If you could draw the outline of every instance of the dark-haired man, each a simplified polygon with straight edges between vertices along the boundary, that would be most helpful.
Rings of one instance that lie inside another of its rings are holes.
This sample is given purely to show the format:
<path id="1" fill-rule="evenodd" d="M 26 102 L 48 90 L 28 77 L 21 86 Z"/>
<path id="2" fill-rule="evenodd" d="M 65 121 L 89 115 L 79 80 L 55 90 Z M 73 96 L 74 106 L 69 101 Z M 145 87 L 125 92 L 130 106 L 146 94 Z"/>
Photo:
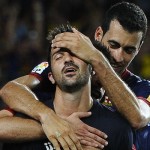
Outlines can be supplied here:
<path id="1" fill-rule="evenodd" d="M 63 118 L 67 118 L 68 117 L 75 112 L 84 112 L 91 111 L 92 115 L 88 118 L 82 120 L 84 122 L 104 132 L 108 135 L 108 144 L 105 148 L 105 150 L 131 150 L 133 143 L 133 136 L 132 129 L 128 122 L 118 113 L 111 110 L 105 106 L 101 104 L 96 100 L 91 97 L 91 77 L 92 69 L 90 64 L 88 64 L 71 53 L 69 49 L 63 48 L 50 48 L 49 53 L 50 58 L 49 62 L 51 71 L 48 75 L 49 80 L 56 86 L 56 91 L 54 97 L 54 101 L 50 100 L 42 101 L 44 103 L 49 107 L 54 110 L 57 115 Z M 25 132 L 31 131 L 31 124 L 27 124 L 32 122 L 32 130 L 40 128 L 37 135 L 37 139 L 39 136 L 39 132 L 41 132 L 42 128 L 37 122 L 31 119 L 26 119 L 14 117 L 5 118 L 7 122 L 12 124 L 8 127 L 11 132 L 11 130 L 16 131 L 12 137 L 16 137 L 19 133 L 21 143 L 4 144 L 4 150 L 14 149 L 17 150 L 24 150 L 22 149 L 31 150 L 29 149 L 35 150 L 39 149 L 40 150 L 52 150 L 54 149 L 51 143 L 47 139 L 43 140 L 32 140 L 29 142 L 24 142 Z M 50 41 L 50 45 L 53 43 L 51 42 L 58 33 L 66 31 L 70 32 L 71 29 L 66 28 L 64 25 L 60 27 L 55 29 L 50 32 L 48 39 Z M 103 149 L 98 147 L 96 148 L 88 146 L 83 146 L 83 149 L 88 150 L 94 150 Z M 59 142 L 61 143 L 63 138 L 61 132 L 57 131 L 56 134 Z M 34 133 L 33 135 L 29 133 L 27 137 L 31 137 L 37 133 Z M 0 138 L 2 138 L 5 136 L 1 131 Z M 14 125 L 17 125 L 18 123 L 19 129 L 14 128 Z M 76 147 L 72 145 L 73 149 L 77 149 Z M 66 149 L 70 149 L 70 147 L 65 147 Z"/>
<path id="2" fill-rule="evenodd" d="M 109 48 L 110 54 L 112 58 L 109 63 L 105 58 L 104 55 L 98 52 L 95 49 L 89 41 L 89 39 L 77 31 L 74 30 L 74 34 L 69 33 L 58 35 L 54 41 L 54 46 L 59 47 L 65 47 L 71 50 L 74 54 L 88 62 L 91 63 L 106 93 L 103 99 L 106 105 L 114 105 L 120 113 L 126 117 L 133 127 L 140 128 L 146 125 L 150 120 L 149 98 L 150 88 L 150 82 L 139 77 L 133 74 L 127 70 L 127 67 L 138 53 L 143 43 L 146 34 L 147 26 L 147 19 L 143 11 L 137 6 L 131 3 L 123 2 L 117 4 L 110 8 L 107 13 L 102 27 L 98 27 L 95 33 L 95 39 L 102 42 L 105 46 Z M 38 112 L 34 111 L 31 112 L 27 105 L 20 106 L 20 98 L 15 95 L 16 91 L 21 91 L 22 94 L 28 92 L 24 86 L 25 85 L 29 85 L 30 89 L 34 84 L 27 84 L 30 83 L 36 83 L 40 81 L 36 78 L 27 76 L 29 82 L 23 82 L 26 80 L 18 80 L 8 83 L 2 90 L 2 96 L 4 100 L 8 105 L 17 110 L 25 112 L 29 115 L 35 118 Z M 146 128 L 149 131 L 148 127 L 143 129 L 143 132 L 137 131 L 137 145 L 136 143 L 138 149 L 147 150 L 149 146 L 147 140 L 149 132 L 144 132 Z M 31 92 L 28 97 L 24 97 L 22 100 L 23 103 L 30 104 L 36 107 L 37 103 L 36 105 L 32 100 L 34 97 Z M 13 102 L 14 97 L 15 97 L 16 103 Z M 39 72 L 34 70 L 36 74 Z M 17 81 L 22 84 L 21 85 L 17 83 Z M 42 70 L 43 70 L 47 67 L 43 67 Z M 82 52 L 78 51 L 78 48 Z M 9 88 L 13 86 L 13 89 Z"/>

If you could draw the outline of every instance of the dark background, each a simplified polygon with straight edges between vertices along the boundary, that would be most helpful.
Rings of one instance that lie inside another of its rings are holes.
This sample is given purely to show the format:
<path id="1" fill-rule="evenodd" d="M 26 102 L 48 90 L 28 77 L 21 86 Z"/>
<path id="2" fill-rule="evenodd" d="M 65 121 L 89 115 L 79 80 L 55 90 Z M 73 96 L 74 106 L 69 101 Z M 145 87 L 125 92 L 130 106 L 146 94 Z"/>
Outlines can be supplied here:
<path id="1" fill-rule="evenodd" d="M 0 0 L 0 64 L 0 88 L 7 82 L 18 77 L 29 73 L 33 67 L 39 63 L 47 58 L 47 45 L 46 37 L 48 29 L 68 21 L 74 26 L 75 26 L 83 33 L 88 36 L 93 40 L 95 28 L 99 25 L 101 25 L 105 11 L 113 4 L 121 1 L 117 0 L 4 0 Z M 150 42 L 150 32 L 148 29 L 147 37 L 145 42 L 139 54 L 130 67 L 133 72 L 146 78 L 150 79 Z M 128 0 L 129 2 L 133 2 L 141 7 L 144 11 L 150 20 L 150 0 Z"/>
<path id="2" fill-rule="evenodd" d="M 74 26 L 78 28 L 81 32 L 88 36 L 93 40 L 95 30 L 102 22 L 104 14 L 109 7 L 117 2 L 121 2 L 121 0 L 0 0 L 0 88 L 9 81 L 21 76 L 28 74 L 32 69 L 35 66 L 42 61 L 45 61 L 47 57 L 48 44 L 46 40 L 46 36 L 49 28 L 52 28 L 60 24 L 65 23 L 68 21 Z M 148 29 L 147 37 L 145 42 L 139 54 L 130 66 L 130 70 L 137 74 L 142 76 L 145 78 L 150 79 L 150 30 Z M 150 18 L 150 0 L 128 0 L 128 2 L 132 2 L 138 5 L 143 9 L 146 14 L 149 22 Z"/>

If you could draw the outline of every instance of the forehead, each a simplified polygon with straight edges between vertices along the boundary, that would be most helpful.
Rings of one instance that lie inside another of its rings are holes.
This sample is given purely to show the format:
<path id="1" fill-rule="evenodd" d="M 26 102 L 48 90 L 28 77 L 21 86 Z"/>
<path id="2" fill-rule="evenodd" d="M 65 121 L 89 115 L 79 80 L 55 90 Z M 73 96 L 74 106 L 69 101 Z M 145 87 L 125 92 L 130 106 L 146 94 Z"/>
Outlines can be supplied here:
<path id="1" fill-rule="evenodd" d="M 124 29 L 117 20 L 112 20 L 114 21 L 111 21 L 109 29 L 105 34 L 103 38 L 106 40 L 112 40 L 117 42 L 121 44 L 122 45 L 128 45 L 138 47 L 140 44 L 142 39 L 143 33 L 140 31 L 131 33 Z"/>

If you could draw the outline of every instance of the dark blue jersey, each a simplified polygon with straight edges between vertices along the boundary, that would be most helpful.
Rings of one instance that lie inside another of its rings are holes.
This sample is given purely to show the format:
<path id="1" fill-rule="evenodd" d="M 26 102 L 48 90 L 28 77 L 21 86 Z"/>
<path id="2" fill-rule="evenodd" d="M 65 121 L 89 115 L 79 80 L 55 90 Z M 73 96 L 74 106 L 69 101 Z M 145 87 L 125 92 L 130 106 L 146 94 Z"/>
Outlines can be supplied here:
<path id="1" fill-rule="evenodd" d="M 134 74 L 127 70 L 122 74 L 122 78 L 124 81 L 130 88 L 135 94 L 138 98 L 144 101 L 149 105 L 150 105 L 150 81 L 143 79 L 138 76 L 134 75 Z M 135 142 L 136 144 L 137 150 L 150 150 L 150 145 L 148 141 L 150 141 L 150 127 L 149 125 L 144 128 L 136 131 L 136 138 Z M 31 73 L 31 74 L 36 76 L 41 82 L 41 89 L 44 89 L 45 86 L 48 86 L 47 90 L 48 89 L 54 89 L 54 88 L 50 82 L 48 81 L 48 77 L 47 75 L 49 71 L 48 72 L 48 67 L 47 62 L 43 62 L 45 63 L 42 63 L 36 67 L 35 67 Z M 105 96 L 103 104 L 111 107 L 109 108 L 112 110 L 113 110 L 113 106 L 112 106 L 111 102 L 107 96 Z M 38 92 L 40 96 L 40 94 L 42 92 Z M 53 93 L 52 91 L 51 93 Z"/>
<path id="2" fill-rule="evenodd" d="M 150 106 L 150 81 L 145 79 L 140 78 L 139 76 L 135 75 L 127 70 L 126 70 L 122 76 L 122 78 L 125 82 L 135 94 L 138 98 L 144 101 Z"/>
<path id="3" fill-rule="evenodd" d="M 98 129 L 99 129 L 104 132 L 108 135 L 108 139 L 107 139 L 109 144 L 105 148 L 105 150 L 130 150 L 132 149 L 133 141 L 133 132 L 131 127 L 129 124 L 119 113 L 110 111 L 107 107 L 101 104 L 97 101 L 95 99 L 93 106 L 90 111 L 92 112 L 92 115 L 89 117 L 82 119 L 82 121 L 89 125 Z M 46 139 L 44 140 L 34 141 L 22 143 L 20 143 L 4 144 L 4 146 L 3 150 L 48 150 L 53 150 L 53 147 L 51 143 Z M 51 108 L 54 109 L 52 100 L 45 100 L 44 103 Z"/>
<path id="4" fill-rule="evenodd" d="M 143 79 L 138 76 L 137 76 L 132 73 L 128 71 L 126 71 L 123 75 L 122 77 L 123 79 L 128 85 L 138 98 L 144 101 L 150 106 L 150 81 Z M 139 130 L 137 130 L 135 135 L 136 135 L 135 143 L 136 147 L 137 150 L 150 150 L 150 124 L 147 125 L 147 126 Z"/>
<path id="5" fill-rule="evenodd" d="M 128 86 L 134 93 L 138 98 L 146 103 L 150 106 L 150 81 L 148 80 L 143 79 L 127 70 L 122 74 L 122 78 L 124 81 Z M 150 124 L 147 125 L 147 126 L 139 130 L 136 130 L 135 139 L 135 144 L 136 150 L 150 150 Z M 115 109 L 112 104 L 108 97 L 106 95 L 103 100 L 103 104 L 107 105 L 111 110 Z"/>

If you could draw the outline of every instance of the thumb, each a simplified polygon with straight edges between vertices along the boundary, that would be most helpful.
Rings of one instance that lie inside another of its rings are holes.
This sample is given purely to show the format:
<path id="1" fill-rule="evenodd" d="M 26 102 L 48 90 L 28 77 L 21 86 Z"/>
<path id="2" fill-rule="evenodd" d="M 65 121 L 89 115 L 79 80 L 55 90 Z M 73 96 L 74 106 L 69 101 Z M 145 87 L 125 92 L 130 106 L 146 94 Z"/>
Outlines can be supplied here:
<path id="1" fill-rule="evenodd" d="M 80 32 L 75 28 L 72 28 L 74 33 L 81 36 L 82 37 L 87 37 L 85 35 Z"/>
<path id="2" fill-rule="evenodd" d="M 72 28 L 72 29 L 74 33 L 78 33 L 79 32 L 76 28 Z"/>
<path id="3" fill-rule="evenodd" d="M 88 117 L 91 116 L 92 113 L 90 112 L 76 112 L 76 116 L 80 118 Z"/>

